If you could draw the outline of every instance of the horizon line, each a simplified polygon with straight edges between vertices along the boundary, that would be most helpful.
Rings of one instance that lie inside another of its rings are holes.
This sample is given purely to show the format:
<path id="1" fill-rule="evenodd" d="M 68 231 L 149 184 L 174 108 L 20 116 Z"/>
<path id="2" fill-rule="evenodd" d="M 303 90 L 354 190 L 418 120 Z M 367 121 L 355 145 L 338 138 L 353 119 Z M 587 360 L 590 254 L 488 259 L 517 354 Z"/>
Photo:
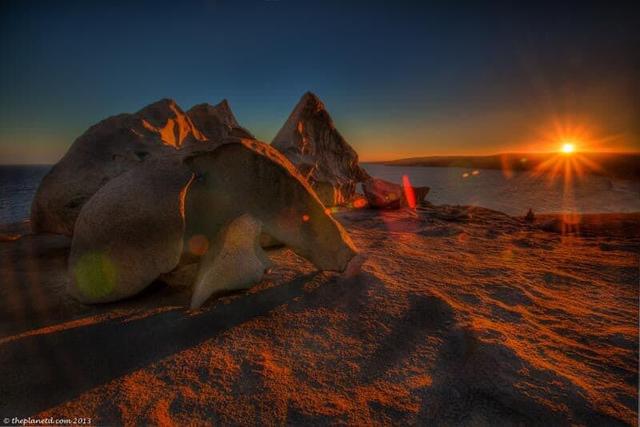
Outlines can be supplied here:
<path id="1" fill-rule="evenodd" d="M 468 158 L 491 157 L 507 155 L 529 155 L 533 154 L 540 155 L 552 155 L 563 154 L 562 152 L 556 151 L 504 151 L 506 152 L 501 152 L 489 154 L 448 154 L 426 155 L 413 156 L 379 160 L 360 160 L 361 163 L 377 163 L 416 159 L 435 158 L 453 158 L 451 157 Z M 577 151 L 571 154 L 573 155 L 582 154 L 606 154 L 629 155 L 640 155 L 640 150 L 634 151 Z"/>
<path id="2" fill-rule="evenodd" d="M 561 152 L 555 151 L 507 151 L 490 154 L 448 154 L 426 155 L 421 155 L 379 160 L 360 160 L 360 163 L 380 163 L 406 160 L 432 158 L 452 158 L 450 157 L 466 158 L 491 157 L 505 155 L 521 155 L 542 154 L 551 155 L 562 154 Z M 635 151 L 577 151 L 571 154 L 573 155 L 580 154 L 607 154 L 630 155 L 640 155 L 640 150 Z M 8 163 L 0 162 L 0 166 L 50 166 L 55 165 L 58 161 L 50 163 L 44 163 L 40 162 L 34 163 Z"/>

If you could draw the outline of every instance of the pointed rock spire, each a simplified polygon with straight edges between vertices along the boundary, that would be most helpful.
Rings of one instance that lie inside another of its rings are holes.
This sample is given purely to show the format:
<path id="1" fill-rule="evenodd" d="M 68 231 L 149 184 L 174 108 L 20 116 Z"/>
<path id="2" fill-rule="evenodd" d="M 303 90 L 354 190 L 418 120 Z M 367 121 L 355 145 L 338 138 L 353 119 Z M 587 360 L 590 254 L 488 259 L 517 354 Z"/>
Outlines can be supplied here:
<path id="1" fill-rule="evenodd" d="M 215 141 L 220 141 L 225 138 L 231 136 L 243 138 L 255 139 L 255 137 L 247 130 L 239 125 L 229 105 L 228 101 L 224 98 L 221 102 L 214 106 L 207 103 L 198 104 L 190 109 L 187 114 L 194 123 L 197 128 L 210 140 Z"/>
<path id="2" fill-rule="evenodd" d="M 273 140 L 271 144 L 289 159 L 307 179 L 325 205 L 332 206 L 346 203 L 353 197 L 357 183 L 368 179 L 368 174 L 358 165 L 358 155 L 335 128 L 333 121 L 321 100 L 311 92 L 306 92 L 294 108 L 288 119 Z"/>

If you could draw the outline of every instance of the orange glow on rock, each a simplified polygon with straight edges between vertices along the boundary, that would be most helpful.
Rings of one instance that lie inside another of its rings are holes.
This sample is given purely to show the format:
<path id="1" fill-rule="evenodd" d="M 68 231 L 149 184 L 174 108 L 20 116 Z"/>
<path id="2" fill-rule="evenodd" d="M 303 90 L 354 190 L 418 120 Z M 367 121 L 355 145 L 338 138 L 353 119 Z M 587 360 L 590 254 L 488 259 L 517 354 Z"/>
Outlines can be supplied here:
<path id="1" fill-rule="evenodd" d="M 188 246 L 190 252 L 194 255 L 200 256 L 204 255 L 207 251 L 209 247 L 209 241 L 207 237 L 203 235 L 199 234 L 193 236 L 189 239 Z"/>
<path id="2" fill-rule="evenodd" d="M 181 218 L 185 219 L 185 207 L 186 195 L 189 189 L 195 178 L 195 175 L 192 175 L 190 179 L 185 186 L 180 192 L 179 195 L 179 210 Z"/>

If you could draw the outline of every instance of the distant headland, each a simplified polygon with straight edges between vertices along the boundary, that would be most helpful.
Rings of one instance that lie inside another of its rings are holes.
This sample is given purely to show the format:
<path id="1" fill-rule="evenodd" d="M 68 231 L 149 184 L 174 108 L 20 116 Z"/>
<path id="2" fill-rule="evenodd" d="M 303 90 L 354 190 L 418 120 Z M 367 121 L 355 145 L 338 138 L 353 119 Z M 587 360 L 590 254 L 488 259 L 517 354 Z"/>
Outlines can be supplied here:
<path id="1" fill-rule="evenodd" d="M 546 163 L 562 160 L 565 154 L 561 153 L 503 153 L 494 155 L 480 156 L 436 156 L 416 157 L 385 161 L 367 162 L 392 166 L 452 167 L 483 169 L 496 169 L 508 171 L 534 171 L 540 168 L 544 168 Z M 576 163 L 583 165 L 584 172 L 614 178 L 640 180 L 640 152 L 619 153 L 599 152 L 582 152 L 570 154 Z"/>

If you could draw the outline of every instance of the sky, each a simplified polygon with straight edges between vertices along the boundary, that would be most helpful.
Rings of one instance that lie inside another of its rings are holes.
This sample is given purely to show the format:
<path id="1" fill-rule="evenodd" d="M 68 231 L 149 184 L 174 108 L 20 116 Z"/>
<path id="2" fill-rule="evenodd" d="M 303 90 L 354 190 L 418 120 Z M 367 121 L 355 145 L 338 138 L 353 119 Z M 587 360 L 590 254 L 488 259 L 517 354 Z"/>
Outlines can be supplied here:
<path id="1" fill-rule="evenodd" d="M 0 163 L 53 163 L 61 157 L 72 142 L 90 126 L 111 115 L 135 111 L 161 98 L 174 98 L 185 111 L 194 104 L 228 99 L 238 121 L 263 141 L 270 142 L 304 92 L 311 90 L 323 100 L 339 131 L 365 161 L 419 156 L 555 150 L 561 139 L 574 138 L 580 150 L 640 151 L 640 31 L 631 2 L 561 2 L 523 6 L 498 2 L 326 1 L 279 0 L 259 1 L 51 1 L 5 0 L 0 1 Z"/>

